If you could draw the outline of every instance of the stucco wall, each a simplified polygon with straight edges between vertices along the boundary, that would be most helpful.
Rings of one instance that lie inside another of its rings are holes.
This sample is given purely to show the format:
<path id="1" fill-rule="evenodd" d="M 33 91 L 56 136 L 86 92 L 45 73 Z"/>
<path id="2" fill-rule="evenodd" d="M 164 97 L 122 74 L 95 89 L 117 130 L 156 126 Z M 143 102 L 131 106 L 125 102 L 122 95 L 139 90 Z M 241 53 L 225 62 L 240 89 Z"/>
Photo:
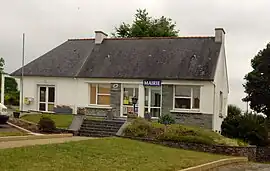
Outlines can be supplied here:
<path id="1" fill-rule="evenodd" d="M 23 90 L 24 97 L 30 97 L 34 98 L 34 102 L 29 105 L 24 104 L 23 110 L 37 110 L 38 108 L 38 85 L 55 85 L 56 94 L 55 95 L 55 104 L 58 105 L 69 105 L 72 109 L 73 107 L 74 110 L 75 106 L 77 91 L 76 82 L 77 81 L 72 78 L 65 78 L 45 77 L 24 77 L 24 92 Z"/>
<path id="2" fill-rule="evenodd" d="M 72 107 L 75 114 L 77 107 L 89 107 L 89 83 L 131 83 L 138 84 L 142 85 L 142 80 L 127 80 L 129 79 L 121 80 L 117 79 L 113 80 L 105 79 L 90 79 L 76 78 L 78 79 L 70 78 L 43 77 L 25 77 L 24 82 L 24 97 L 32 97 L 35 99 L 31 105 L 24 105 L 24 110 L 38 110 L 38 92 L 37 85 L 55 85 L 56 89 L 56 98 L 55 105 L 68 105 Z M 162 95 L 163 93 L 162 102 L 162 114 L 170 112 L 173 108 L 173 89 L 172 91 L 173 85 L 197 85 L 201 86 L 200 107 L 199 113 L 206 114 L 213 114 L 213 104 L 214 100 L 213 96 L 214 90 L 213 92 L 214 87 L 213 83 L 206 81 L 162 81 L 163 86 Z M 120 93 L 120 89 L 110 92 L 114 95 L 111 100 L 117 105 L 119 106 L 119 108 L 115 107 L 114 111 L 119 113 L 120 109 L 120 99 L 121 97 Z M 120 98 L 117 102 L 115 98 Z M 165 89 L 170 88 L 169 92 Z M 144 102 L 144 99 L 141 100 Z M 113 105 L 110 107 L 114 107 Z M 167 96 L 164 95 L 167 94 Z"/>
<path id="3" fill-rule="evenodd" d="M 214 113 L 215 113 L 214 117 L 214 121 L 213 124 L 214 130 L 221 131 L 221 125 L 224 119 L 227 115 L 228 97 L 229 90 L 228 83 L 228 77 L 227 72 L 226 59 L 225 48 L 224 43 L 221 48 L 218 64 L 216 69 L 216 73 L 214 81 L 215 85 L 215 97 L 214 95 L 215 100 Z M 220 91 L 223 92 L 223 110 L 222 114 L 223 118 L 219 117 L 220 98 Z"/>

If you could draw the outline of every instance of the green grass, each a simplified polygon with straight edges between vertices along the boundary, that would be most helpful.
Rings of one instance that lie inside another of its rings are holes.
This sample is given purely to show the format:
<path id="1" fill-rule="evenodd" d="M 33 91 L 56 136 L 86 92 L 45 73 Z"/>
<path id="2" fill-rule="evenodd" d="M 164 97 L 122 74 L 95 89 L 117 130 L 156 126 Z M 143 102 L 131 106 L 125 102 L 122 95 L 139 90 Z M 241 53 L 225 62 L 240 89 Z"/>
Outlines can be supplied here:
<path id="1" fill-rule="evenodd" d="M 28 114 L 30 115 L 25 115 L 20 118 L 31 122 L 38 123 L 41 117 L 43 116 L 51 118 L 55 123 L 56 127 L 62 128 L 66 128 L 72 123 L 73 115 L 65 114 Z"/>
<path id="2" fill-rule="evenodd" d="M 1 171 L 16 171 L 20 170 L 31 171 L 73 171 L 77 170 L 84 171 L 127 171 L 131 170 L 144 171 L 173 171 L 209 162 L 224 158 L 228 158 L 227 156 L 223 156 L 205 153 L 184 150 L 171 148 L 127 139 L 113 138 L 107 138 L 103 139 L 95 139 L 77 142 L 72 142 L 61 144 L 56 144 L 46 145 L 0 150 L 0 165 Z"/>
<path id="3" fill-rule="evenodd" d="M 11 136 L 24 136 L 29 134 L 22 132 L 21 132 L 0 132 L 0 137 Z"/>

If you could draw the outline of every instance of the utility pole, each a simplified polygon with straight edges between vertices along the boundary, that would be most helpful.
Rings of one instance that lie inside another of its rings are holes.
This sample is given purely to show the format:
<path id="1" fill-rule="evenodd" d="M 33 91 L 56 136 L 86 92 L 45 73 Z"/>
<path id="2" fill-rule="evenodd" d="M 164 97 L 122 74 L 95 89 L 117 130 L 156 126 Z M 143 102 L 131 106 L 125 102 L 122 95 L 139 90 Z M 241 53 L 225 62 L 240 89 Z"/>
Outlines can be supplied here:
<path id="1" fill-rule="evenodd" d="M 23 33 L 23 37 L 22 52 L 22 63 L 21 74 L 21 78 L 20 82 L 21 84 L 21 88 L 20 92 L 21 90 L 20 96 L 21 94 L 20 99 L 20 110 L 23 111 L 23 105 L 24 97 L 23 99 L 24 95 L 23 91 L 24 89 L 23 87 L 24 83 L 23 85 L 24 70 L 25 53 L 25 33 Z"/>

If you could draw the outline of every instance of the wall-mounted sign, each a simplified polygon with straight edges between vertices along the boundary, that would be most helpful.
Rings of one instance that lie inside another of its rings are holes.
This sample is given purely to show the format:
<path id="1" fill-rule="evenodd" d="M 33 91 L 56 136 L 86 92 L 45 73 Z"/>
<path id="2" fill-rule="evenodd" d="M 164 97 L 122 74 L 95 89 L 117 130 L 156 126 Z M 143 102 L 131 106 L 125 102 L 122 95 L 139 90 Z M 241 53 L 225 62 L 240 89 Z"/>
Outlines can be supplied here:
<path id="1" fill-rule="evenodd" d="M 143 83 L 144 86 L 161 86 L 161 80 L 144 80 Z"/>
<path id="2" fill-rule="evenodd" d="M 119 83 L 113 83 L 115 84 L 111 84 L 111 89 L 115 91 L 116 90 L 120 90 L 121 87 Z"/>

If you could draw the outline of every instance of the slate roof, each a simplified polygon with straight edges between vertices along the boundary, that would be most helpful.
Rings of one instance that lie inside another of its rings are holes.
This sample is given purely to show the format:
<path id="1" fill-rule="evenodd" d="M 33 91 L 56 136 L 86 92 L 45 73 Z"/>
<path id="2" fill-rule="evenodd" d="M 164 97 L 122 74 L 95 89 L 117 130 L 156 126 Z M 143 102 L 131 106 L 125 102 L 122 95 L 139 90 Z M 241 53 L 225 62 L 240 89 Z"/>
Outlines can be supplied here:
<path id="1" fill-rule="evenodd" d="M 25 66 L 25 70 L 24 75 L 29 76 L 44 76 L 67 77 L 98 78 L 125 78 L 148 79 L 176 79 L 199 80 L 213 80 L 221 47 L 221 43 L 216 43 L 214 37 L 179 37 L 177 38 L 144 38 L 116 39 L 106 39 L 99 45 L 95 45 L 93 39 L 77 39 L 69 40 L 63 44 L 37 59 Z M 20 69 L 11 74 L 17 76 L 21 75 Z M 76 53 L 73 52 L 76 48 Z"/>
<path id="2" fill-rule="evenodd" d="M 85 41 L 82 40 L 78 41 L 67 41 L 64 43 L 45 54 L 31 62 L 24 67 L 24 76 L 42 76 L 65 77 L 73 77 L 78 74 L 78 73 L 82 67 L 83 63 L 85 62 L 87 58 L 90 54 L 94 46 L 94 40 L 89 40 Z M 21 76 L 21 68 L 11 74 L 13 76 Z"/>

